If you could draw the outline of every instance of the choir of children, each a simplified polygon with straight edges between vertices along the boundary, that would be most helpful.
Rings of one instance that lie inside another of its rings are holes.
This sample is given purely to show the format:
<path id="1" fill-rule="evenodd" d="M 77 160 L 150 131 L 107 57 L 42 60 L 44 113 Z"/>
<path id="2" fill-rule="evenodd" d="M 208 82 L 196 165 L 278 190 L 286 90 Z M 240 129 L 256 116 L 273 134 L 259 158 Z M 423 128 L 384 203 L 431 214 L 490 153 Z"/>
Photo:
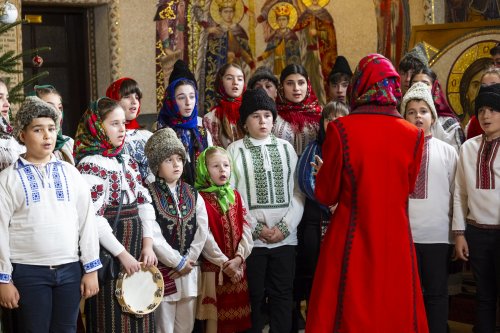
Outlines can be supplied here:
<path id="1" fill-rule="evenodd" d="M 470 262 L 477 284 L 476 332 L 494 332 L 500 263 L 500 194 L 496 185 L 500 183 L 500 85 L 496 80 L 482 86 L 474 103 L 479 135 L 463 143 L 463 131 L 426 59 L 417 47 L 405 56 L 399 66 L 403 81 L 387 59 L 374 53 L 362 59 L 353 75 L 346 58 L 339 56 L 328 79 L 332 102 L 321 108 L 304 67 L 294 63 L 284 68 L 279 79 L 266 67 L 260 67 L 250 77 L 247 91 L 243 70 L 231 62 L 219 68 L 216 79 L 217 103 L 202 119 L 198 113 L 198 88 L 195 76 L 181 59 L 174 64 L 153 134 L 138 124 L 142 93 L 135 79 L 122 78 L 110 84 L 105 97 L 91 103 L 80 122 L 75 140 L 61 134 L 62 98 L 52 85 L 35 86 L 33 97 L 28 97 L 12 120 L 6 82 L 0 79 L 0 306 L 9 309 L 18 332 L 75 332 L 80 299 L 85 297 L 86 332 L 192 332 L 197 319 L 196 332 L 261 332 L 268 322 L 271 332 L 297 332 L 301 300 L 307 300 L 307 328 L 309 332 L 367 332 L 378 326 L 383 333 L 418 332 L 445 333 L 448 319 L 447 269 L 454 241 L 457 258 Z M 123 312 L 115 296 L 116 276 L 97 279 L 101 253 L 107 253 L 122 270 L 131 275 L 145 266 L 157 265 L 164 279 L 165 294 L 157 311 L 140 317 Z M 489 69 L 484 76 L 498 78 L 498 71 Z M 384 171 L 393 181 L 384 183 Z"/>

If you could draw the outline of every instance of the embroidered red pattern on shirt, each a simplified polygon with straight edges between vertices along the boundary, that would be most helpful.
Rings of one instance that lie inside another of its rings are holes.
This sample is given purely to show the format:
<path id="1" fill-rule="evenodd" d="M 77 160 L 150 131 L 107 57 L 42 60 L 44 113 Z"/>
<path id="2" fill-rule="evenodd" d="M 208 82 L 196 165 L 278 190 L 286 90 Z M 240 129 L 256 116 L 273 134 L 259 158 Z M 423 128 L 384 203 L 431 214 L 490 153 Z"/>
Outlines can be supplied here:
<path id="1" fill-rule="evenodd" d="M 500 145 L 500 140 L 487 141 L 483 139 L 479 148 L 478 153 L 476 172 L 476 189 L 495 189 L 495 180 L 494 165 L 495 161 Z"/>
<path id="2" fill-rule="evenodd" d="M 432 136 L 426 136 L 425 139 L 423 150 L 421 163 L 419 173 L 416 180 L 414 191 L 410 195 L 411 199 L 428 199 L 428 179 L 429 157 L 429 143 Z"/>

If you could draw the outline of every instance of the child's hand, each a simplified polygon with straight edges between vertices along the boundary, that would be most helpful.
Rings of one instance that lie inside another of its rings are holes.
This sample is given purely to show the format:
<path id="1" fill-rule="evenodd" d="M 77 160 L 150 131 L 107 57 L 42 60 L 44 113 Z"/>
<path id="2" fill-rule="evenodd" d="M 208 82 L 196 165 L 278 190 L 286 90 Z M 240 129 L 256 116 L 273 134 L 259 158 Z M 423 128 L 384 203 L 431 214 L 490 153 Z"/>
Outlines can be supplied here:
<path id="1" fill-rule="evenodd" d="M 272 237 L 273 233 L 272 229 L 268 228 L 267 225 L 264 225 L 261 231 L 259 238 L 262 241 L 266 243 L 268 242 L 268 239 Z"/>
<path id="2" fill-rule="evenodd" d="M 183 268 L 179 271 L 172 270 L 169 274 L 172 279 L 176 279 L 188 274 L 191 272 L 195 264 L 196 263 L 192 260 L 188 260 Z"/>
<path id="3" fill-rule="evenodd" d="M 0 306 L 10 309 L 18 308 L 19 306 L 18 304 L 20 297 L 17 289 L 11 281 L 10 283 L 4 284 L 5 283 L 0 283 Z"/>
<path id="4" fill-rule="evenodd" d="M 148 267 L 157 265 L 158 261 L 157 257 L 152 248 L 143 248 L 141 254 L 141 260 L 144 266 Z"/>
<path id="5" fill-rule="evenodd" d="M 97 271 L 95 271 L 88 273 L 84 274 L 81 280 L 80 288 L 81 292 L 81 297 L 85 298 L 86 299 L 95 296 L 99 291 L 99 286 L 98 282 Z"/>
<path id="6" fill-rule="evenodd" d="M 242 258 L 240 256 L 236 256 L 236 257 L 230 260 L 229 260 L 223 264 L 223 272 L 231 278 L 233 278 L 235 274 L 237 274 L 241 267 L 242 262 Z"/>
<path id="7" fill-rule="evenodd" d="M 280 242 L 285 238 L 282 232 L 276 226 L 271 229 L 273 232 L 272 236 L 266 240 L 268 241 L 266 242 L 273 244 L 271 243 L 276 243 Z"/>
<path id="8" fill-rule="evenodd" d="M 241 281 L 243 277 L 243 269 L 239 269 L 233 277 L 231 277 L 231 281 L 232 283 L 236 283 Z"/>
<path id="9" fill-rule="evenodd" d="M 132 274 L 141 270 L 141 263 L 136 260 L 130 253 L 125 250 L 124 249 L 117 257 L 121 263 L 127 275 L 132 275 Z"/>
<path id="10" fill-rule="evenodd" d="M 323 162 L 323 160 L 317 155 L 315 155 L 314 158 L 315 158 L 315 162 L 312 162 L 310 163 L 313 168 L 312 174 L 316 176 L 322 166 Z"/>
<path id="11" fill-rule="evenodd" d="M 468 245 L 464 235 L 458 235 L 456 236 L 455 237 L 455 259 L 461 259 L 465 261 L 468 261 L 469 253 Z"/>

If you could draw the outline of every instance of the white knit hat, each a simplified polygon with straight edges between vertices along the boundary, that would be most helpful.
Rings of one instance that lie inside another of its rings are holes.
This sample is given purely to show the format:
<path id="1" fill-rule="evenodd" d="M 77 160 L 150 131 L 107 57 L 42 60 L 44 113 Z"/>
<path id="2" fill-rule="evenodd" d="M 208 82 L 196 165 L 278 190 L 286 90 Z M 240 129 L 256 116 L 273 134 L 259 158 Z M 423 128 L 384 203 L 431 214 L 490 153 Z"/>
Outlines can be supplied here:
<path id="1" fill-rule="evenodd" d="M 406 109 L 407 103 L 413 100 L 421 100 L 425 101 L 428 105 L 432 113 L 434 119 L 437 121 L 438 117 L 435 106 L 433 98 L 431 92 L 431 88 L 423 82 L 416 82 L 410 87 L 404 96 L 402 101 L 400 110 L 403 117 L 405 119 Z"/>

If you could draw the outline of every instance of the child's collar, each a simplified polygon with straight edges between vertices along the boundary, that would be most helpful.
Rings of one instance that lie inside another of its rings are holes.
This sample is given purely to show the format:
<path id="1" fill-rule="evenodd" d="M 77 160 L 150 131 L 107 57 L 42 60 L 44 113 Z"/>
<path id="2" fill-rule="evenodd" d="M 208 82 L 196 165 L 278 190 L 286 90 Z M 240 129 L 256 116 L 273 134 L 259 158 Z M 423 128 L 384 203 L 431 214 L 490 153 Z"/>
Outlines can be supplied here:
<path id="1" fill-rule="evenodd" d="M 275 136 L 271 133 L 267 138 L 263 139 L 256 139 L 251 137 L 247 134 L 243 139 L 243 142 L 246 148 L 250 148 L 258 146 L 267 145 L 277 145 L 277 140 Z"/>
<path id="2" fill-rule="evenodd" d="M 31 166 L 38 167 L 39 163 L 34 163 L 27 160 L 22 156 L 19 156 L 19 158 L 15 166 L 16 169 L 20 169 Z M 62 164 L 62 162 L 56 158 L 54 154 L 51 154 L 51 158 L 50 159 L 44 166 L 46 166 L 50 164 Z"/>

